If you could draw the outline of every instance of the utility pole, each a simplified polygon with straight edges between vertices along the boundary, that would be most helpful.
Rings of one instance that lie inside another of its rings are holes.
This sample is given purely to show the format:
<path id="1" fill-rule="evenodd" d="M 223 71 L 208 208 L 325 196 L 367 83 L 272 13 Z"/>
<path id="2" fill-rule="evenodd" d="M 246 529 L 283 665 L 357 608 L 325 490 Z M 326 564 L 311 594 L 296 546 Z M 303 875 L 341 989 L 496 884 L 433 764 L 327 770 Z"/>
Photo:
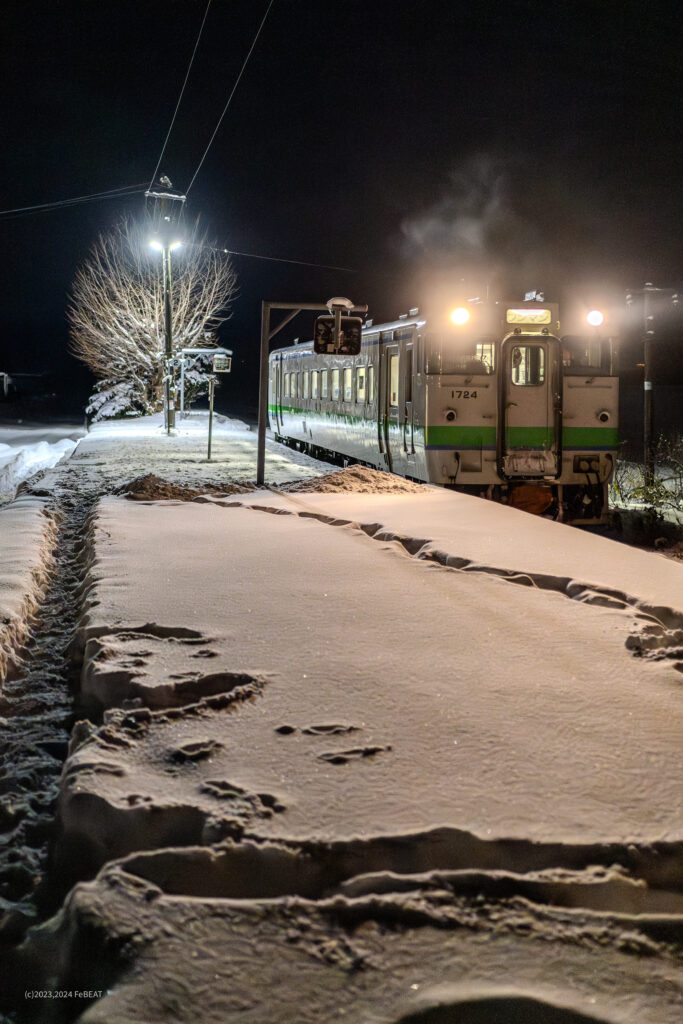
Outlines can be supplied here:
<path id="1" fill-rule="evenodd" d="M 162 175 L 159 186 L 145 191 L 145 199 L 154 201 L 152 215 L 156 237 L 151 240 L 150 245 L 162 253 L 162 276 L 164 311 L 165 364 L 164 383 L 164 418 L 167 435 L 175 425 L 175 415 L 174 398 L 172 392 L 172 364 L 173 352 L 172 329 L 172 285 L 170 252 L 182 244 L 173 234 L 179 230 L 174 226 L 175 212 L 178 208 L 173 206 L 174 202 L 182 204 L 186 201 L 186 197 L 174 191 L 168 177 Z"/>
<path id="2" fill-rule="evenodd" d="M 175 424 L 175 410 L 171 387 L 172 383 L 171 372 L 171 361 L 173 356 L 172 337 L 171 273 L 170 247 L 167 243 L 162 250 L 164 309 L 165 337 L 165 359 L 166 363 L 165 382 L 165 397 L 166 425 L 168 435 Z"/>
<path id="3" fill-rule="evenodd" d="M 285 303 L 262 301 L 261 314 L 261 331 L 258 428 L 257 463 L 257 485 L 263 485 L 265 474 L 265 440 L 267 415 L 269 342 L 276 334 L 302 311 L 311 311 L 320 313 L 333 312 L 337 328 L 342 308 L 348 313 L 367 313 L 368 305 L 354 305 L 348 300 L 329 300 L 327 304 L 305 303 Z M 270 327 L 270 315 L 272 310 L 289 311 L 283 320 L 272 331 Z M 338 305 L 341 310 L 337 316 Z"/>
<path id="4" fill-rule="evenodd" d="M 654 483 L 655 469 L 654 463 L 655 457 L 653 442 L 653 360 L 656 323 L 654 299 L 658 293 L 670 296 L 675 307 L 678 301 L 678 296 L 673 290 L 656 287 L 650 282 L 646 282 L 643 288 L 626 295 L 627 303 L 631 306 L 636 296 L 642 295 L 643 299 L 643 441 L 644 483 L 648 487 Z"/>

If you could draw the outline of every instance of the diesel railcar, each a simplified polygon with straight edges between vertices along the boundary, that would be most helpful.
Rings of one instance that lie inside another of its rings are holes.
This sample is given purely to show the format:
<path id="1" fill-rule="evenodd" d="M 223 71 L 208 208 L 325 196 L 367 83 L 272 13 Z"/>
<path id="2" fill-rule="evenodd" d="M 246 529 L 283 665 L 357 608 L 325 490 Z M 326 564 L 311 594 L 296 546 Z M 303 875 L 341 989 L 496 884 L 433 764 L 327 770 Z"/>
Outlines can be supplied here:
<path id="1" fill-rule="evenodd" d="M 618 386 L 613 339 L 600 326 L 601 314 L 593 310 L 581 334 L 561 335 L 558 305 L 541 301 L 484 303 L 475 299 L 452 310 L 423 314 L 417 308 L 389 323 L 365 322 L 359 355 L 317 354 L 311 341 L 272 351 L 269 361 L 269 423 L 276 439 L 315 456 L 361 463 L 420 481 L 463 490 L 573 523 L 598 524 L 607 520 L 607 486 L 614 467 L 618 442 Z"/>

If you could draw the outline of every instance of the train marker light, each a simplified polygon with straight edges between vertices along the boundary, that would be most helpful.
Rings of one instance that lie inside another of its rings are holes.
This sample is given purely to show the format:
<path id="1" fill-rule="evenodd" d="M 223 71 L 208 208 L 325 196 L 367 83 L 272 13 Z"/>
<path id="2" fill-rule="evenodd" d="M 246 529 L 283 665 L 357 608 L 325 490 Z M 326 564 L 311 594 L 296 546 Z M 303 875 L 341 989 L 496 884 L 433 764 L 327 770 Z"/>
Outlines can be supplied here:
<path id="1" fill-rule="evenodd" d="M 589 324 L 594 327 L 598 327 L 602 325 L 604 321 L 604 316 L 601 311 L 596 310 L 592 310 L 587 314 L 586 319 Z"/>
<path id="2" fill-rule="evenodd" d="M 450 317 L 453 323 L 459 326 L 466 324 L 470 318 L 470 313 L 465 307 L 459 307 L 452 311 Z"/>

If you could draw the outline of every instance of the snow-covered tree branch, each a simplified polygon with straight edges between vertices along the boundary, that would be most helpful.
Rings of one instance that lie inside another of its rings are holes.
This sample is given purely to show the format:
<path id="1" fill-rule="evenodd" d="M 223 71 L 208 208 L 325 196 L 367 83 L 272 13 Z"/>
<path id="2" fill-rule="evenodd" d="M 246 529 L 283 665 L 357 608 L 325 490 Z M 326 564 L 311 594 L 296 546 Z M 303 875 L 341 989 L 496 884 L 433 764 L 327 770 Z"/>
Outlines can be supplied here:
<path id="1" fill-rule="evenodd" d="M 164 369 L 164 311 L 160 254 L 149 248 L 149 229 L 125 218 L 110 233 L 100 236 L 89 257 L 78 271 L 73 284 L 68 314 L 71 331 L 71 350 L 100 380 L 100 394 L 113 389 L 120 396 L 126 395 L 126 402 L 132 411 L 147 412 L 159 409 Z M 198 347 L 210 344 L 211 332 L 229 317 L 229 306 L 236 292 L 236 276 L 227 256 L 211 247 L 196 231 L 172 257 L 172 312 L 174 353 L 185 347 Z"/>

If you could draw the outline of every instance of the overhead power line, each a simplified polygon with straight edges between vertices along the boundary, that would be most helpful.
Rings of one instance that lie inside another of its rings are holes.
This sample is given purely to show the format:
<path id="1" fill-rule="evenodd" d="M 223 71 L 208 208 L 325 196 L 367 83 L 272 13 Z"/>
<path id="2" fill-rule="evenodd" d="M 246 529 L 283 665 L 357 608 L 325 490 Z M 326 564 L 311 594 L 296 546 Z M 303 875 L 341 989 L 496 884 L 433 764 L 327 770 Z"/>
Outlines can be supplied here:
<path id="1" fill-rule="evenodd" d="M 190 73 L 202 34 L 203 30 L 211 4 L 211 0 L 208 0 L 204 15 L 184 80 L 173 115 L 157 164 L 149 184 L 149 188 L 151 189 L 157 174 L 170 136 L 172 131 Z"/>
<path id="2" fill-rule="evenodd" d="M 264 256 L 256 254 L 251 254 L 222 248 L 217 250 L 226 254 L 231 255 L 257 259 L 318 268 L 352 273 L 356 273 L 355 269 L 349 268 L 322 264 L 304 261 Z"/>
<path id="3" fill-rule="evenodd" d="M 144 191 L 145 183 L 127 186 L 92 194 L 28 206 L 0 211 L 0 217 L 20 216 L 32 213 L 46 212 L 51 210 L 78 205 L 109 198 L 122 198 Z"/>
<path id="4" fill-rule="evenodd" d="M 229 107 L 251 55 L 255 47 L 274 0 L 269 0 L 268 6 L 245 59 L 226 103 L 204 153 L 185 193 L 188 194 L 198 174 Z"/>

